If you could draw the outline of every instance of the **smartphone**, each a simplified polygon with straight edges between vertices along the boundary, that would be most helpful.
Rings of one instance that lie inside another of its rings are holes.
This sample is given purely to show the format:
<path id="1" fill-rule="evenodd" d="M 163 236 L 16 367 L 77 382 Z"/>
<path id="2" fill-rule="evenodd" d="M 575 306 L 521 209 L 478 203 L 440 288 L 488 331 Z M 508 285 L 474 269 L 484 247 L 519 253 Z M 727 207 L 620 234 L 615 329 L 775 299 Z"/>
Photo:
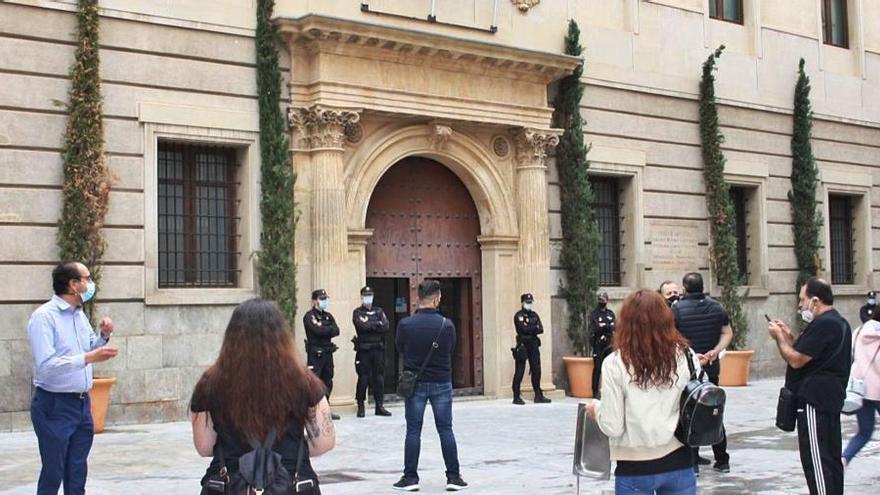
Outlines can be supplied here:
<path id="1" fill-rule="evenodd" d="M 769 322 L 772 322 L 772 319 L 766 314 L 764 314 L 765 319 Z"/>
<path id="2" fill-rule="evenodd" d="M 315 486 L 314 480 L 310 479 L 301 480 L 296 482 L 295 489 L 295 493 L 313 493 Z"/>

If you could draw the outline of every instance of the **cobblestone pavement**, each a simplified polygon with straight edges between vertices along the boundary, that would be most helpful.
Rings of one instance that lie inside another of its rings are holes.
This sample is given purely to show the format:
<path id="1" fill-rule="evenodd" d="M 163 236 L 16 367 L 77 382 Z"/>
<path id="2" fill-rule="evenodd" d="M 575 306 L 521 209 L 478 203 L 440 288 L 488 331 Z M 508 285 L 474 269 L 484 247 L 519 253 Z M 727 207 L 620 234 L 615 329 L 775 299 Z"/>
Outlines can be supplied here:
<path id="1" fill-rule="evenodd" d="M 454 407 L 455 426 L 464 479 L 470 483 L 469 494 L 575 494 L 577 480 L 571 473 L 577 399 L 562 399 L 548 405 L 513 406 L 506 400 L 481 400 L 457 401 Z M 744 388 L 728 389 L 727 427 L 731 457 L 731 473 L 724 475 L 706 469 L 698 481 L 700 494 L 807 494 L 798 456 L 795 435 L 780 432 L 773 427 L 774 407 L 780 380 L 762 380 Z M 208 461 L 197 456 L 192 446 L 188 422 L 164 424 L 113 426 L 97 437 L 90 456 L 89 494 L 147 494 L 198 493 L 198 481 Z M 401 475 L 405 424 L 401 405 L 392 405 L 393 418 L 368 417 L 362 420 L 346 414 L 338 424 L 338 448 L 313 462 L 322 482 L 322 492 L 327 495 L 394 493 L 390 486 Z M 33 494 L 39 470 L 39 460 L 34 433 L 27 431 L 0 434 L 0 495 Z M 877 494 L 880 476 L 880 442 L 870 442 L 847 471 L 846 494 Z M 422 493 L 440 493 L 445 483 L 444 469 L 429 407 L 423 433 L 420 473 Z M 580 490 L 583 494 L 613 493 L 613 482 L 581 481 Z M 844 445 L 856 428 L 854 419 L 844 417 Z M 712 456 L 708 448 L 703 455 Z"/>

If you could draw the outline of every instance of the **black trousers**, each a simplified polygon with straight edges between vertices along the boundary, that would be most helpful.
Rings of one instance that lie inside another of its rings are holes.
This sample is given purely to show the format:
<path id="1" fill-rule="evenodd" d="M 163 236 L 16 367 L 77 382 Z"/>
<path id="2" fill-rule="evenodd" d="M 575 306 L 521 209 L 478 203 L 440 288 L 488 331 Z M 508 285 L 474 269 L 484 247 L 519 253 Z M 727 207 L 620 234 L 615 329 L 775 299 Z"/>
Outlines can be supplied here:
<path id="1" fill-rule="evenodd" d="M 537 397 L 542 394 L 540 387 L 541 373 L 540 350 L 540 345 L 536 342 L 524 340 L 523 344 L 526 350 L 526 357 L 515 357 L 515 371 L 512 386 L 514 396 L 518 398 L 521 394 L 521 384 L 525 371 L 525 365 L 528 360 L 532 387 Z"/>
<path id="2" fill-rule="evenodd" d="M 799 409 L 797 417 L 797 428 L 800 457 L 810 494 L 815 495 L 843 495 L 844 477 L 843 466 L 841 460 L 841 426 L 839 413 L 833 413 L 820 410 L 806 403 L 803 410 Z"/>
<path id="3" fill-rule="evenodd" d="M 598 350 L 594 349 L 594 365 L 592 373 L 592 390 L 594 398 L 600 398 L 601 370 L 604 359 L 611 354 L 612 350 L 609 346 Z"/>
<path id="4" fill-rule="evenodd" d="M 375 404 L 380 405 L 384 402 L 385 351 L 383 347 L 375 347 L 364 350 L 360 350 L 356 353 L 355 366 L 358 377 L 356 388 L 356 401 L 361 402 L 366 400 L 367 387 L 369 386 L 373 396 Z"/>
<path id="5" fill-rule="evenodd" d="M 729 463 L 729 455 L 727 452 L 727 446 L 726 431 L 723 431 L 723 438 L 720 442 L 712 446 L 714 458 L 716 463 L 723 464 Z M 716 360 L 716 362 L 706 368 L 708 380 L 712 383 L 718 386 L 719 380 L 720 368 L 719 361 Z M 697 459 L 699 452 L 699 448 L 693 448 L 693 458 L 696 466 Z"/>
<path id="6" fill-rule="evenodd" d="M 332 353 L 327 350 L 314 348 L 310 348 L 307 357 L 307 365 L 321 380 L 324 384 L 326 388 L 326 394 L 329 399 L 333 387 L 334 363 Z"/>

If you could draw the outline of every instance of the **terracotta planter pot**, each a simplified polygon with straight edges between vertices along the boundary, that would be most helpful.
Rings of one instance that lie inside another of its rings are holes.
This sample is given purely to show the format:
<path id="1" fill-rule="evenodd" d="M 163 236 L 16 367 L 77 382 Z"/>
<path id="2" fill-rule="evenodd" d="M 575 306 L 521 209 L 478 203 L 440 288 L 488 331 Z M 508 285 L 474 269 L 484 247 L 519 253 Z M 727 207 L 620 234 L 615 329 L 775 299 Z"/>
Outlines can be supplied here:
<path id="1" fill-rule="evenodd" d="M 749 350 L 747 351 L 727 351 L 721 360 L 719 382 L 720 386 L 746 386 L 748 383 L 750 367 L 750 361 L 755 351 Z"/>
<path id="2" fill-rule="evenodd" d="M 589 358 L 570 356 L 562 357 L 567 371 L 570 395 L 579 398 L 589 398 L 593 397 L 592 384 L 593 358 Z"/>
<path id="3" fill-rule="evenodd" d="M 106 416 L 110 401 L 110 389 L 117 379 L 112 377 L 110 378 L 94 378 L 93 383 L 93 388 L 89 391 L 91 406 L 91 411 L 93 419 L 95 433 L 100 433 L 104 431 Z"/>

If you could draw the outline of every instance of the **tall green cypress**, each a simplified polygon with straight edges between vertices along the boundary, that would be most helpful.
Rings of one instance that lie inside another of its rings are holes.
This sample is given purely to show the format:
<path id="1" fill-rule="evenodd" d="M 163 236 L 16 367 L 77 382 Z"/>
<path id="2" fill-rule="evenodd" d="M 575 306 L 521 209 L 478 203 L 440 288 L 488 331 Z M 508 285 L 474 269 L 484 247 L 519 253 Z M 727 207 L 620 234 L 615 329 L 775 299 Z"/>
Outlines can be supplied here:
<path id="1" fill-rule="evenodd" d="M 284 116 L 280 106 L 281 100 L 282 79 L 279 64 L 278 46 L 281 40 L 276 27 L 271 21 L 275 0 L 257 0 L 256 50 L 257 54 L 257 84 L 260 126 L 261 166 L 261 199 L 260 203 L 262 220 L 261 249 L 258 258 L 258 272 L 261 295 L 278 303 L 288 321 L 292 324 L 296 311 L 296 269 L 294 257 L 294 240 L 296 220 L 294 189 L 296 178 L 292 168 L 288 147 L 288 139 Z"/>
<path id="2" fill-rule="evenodd" d="M 801 58 L 799 62 L 799 75 L 794 94 L 793 129 L 791 144 L 792 159 L 791 188 L 788 194 L 793 220 L 794 249 L 798 267 L 798 273 L 795 290 L 797 292 L 802 284 L 811 277 L 816 275 L 820 266 L 819 249 L 819 234 L 822 223 L 822 216 L 817 207 L 816 194 L 818 179 L 818 172 L 811 146 L 812 111 L 810 100 L 810 81 L 804 70 L 805 60 Z"/>
<path id="3" fill-rule="evenodd" d="M 63 203 L 57 239 L 60 259 L 79 261 L 87 265 L 96 284 L 100 284 L 101 274 L 100 264 L 105 248 L 105 243 L 101 231 L 108 208 L 111 182 L 104 154 L 102 103 L 99 69 L 99 25 L 98 0 L 79 0 L 78 5 L 75 59 L 70 70 L 71 82 L 66 106 L 69 113 L 62 151 L 64 176 L 62 189 Z M 90 317 L 94 316 L 94 304 L 90 303 L 86 306 Z"/>
<path id="4" fill-rule="evenodd" d="M 584 65 L 579 65 L 573 73 L 561 80 L 555 106 L 556 126 L 563 128 L 564 132 L 556 149 L 556 162 L 560 181 L 562 240 L 560 262 L 566 273 L 566 285 L 561 289 L 568 306 L 568 335 L 574 351 L 581 355 L 586 356 L 590 346 L 588 312 L 596 303 L 599 278 L 598 269 L 600 239 L 596 217 L 592 204 L 593 197 L 588 176 L 589 163 L 587 159 L 588 147 L 584 144 L 583 121 L 580 111 L 580 104 L 584 90 L 581 80 Z M 567 55 L 580 56 L 583 48 L 579 43 L 580 30 L 574 20 L 570 20 L 565 41 L 565 51 Z"/>
<path id="5" fill-rule="evenodd" d="M 721 45 L 703 64 L 700 86 L 699 112 L 702 155 L 704 164 L 704 176 L 711 237 L 710 255 L 712 270 L 721 289 L 720 301 L 729 314 L 734 334 L 731 349 L 741 349 L 746 343 L 748 326 L 742 307 L 742 298 L 739 293 L 740 275 L 737 260 L 735 228 L 735 213 L 729 193 L 730 189 L 724 177 L 724 170 L 726 162 L 721 146 L 725 139 L 720 130 L 714 87 L 716 61 L 720 56 L 725 46 Z"/>

